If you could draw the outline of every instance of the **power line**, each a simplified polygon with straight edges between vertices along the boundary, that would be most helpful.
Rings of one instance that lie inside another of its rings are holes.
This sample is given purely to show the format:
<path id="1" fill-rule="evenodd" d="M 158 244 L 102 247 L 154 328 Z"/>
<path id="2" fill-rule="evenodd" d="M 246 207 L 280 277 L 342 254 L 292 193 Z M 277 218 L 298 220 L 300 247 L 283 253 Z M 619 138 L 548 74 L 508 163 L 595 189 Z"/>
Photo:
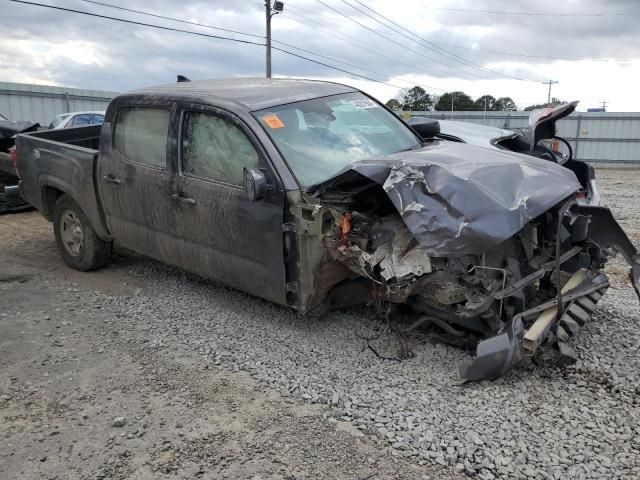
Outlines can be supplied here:
<path id="1" fill-rule="evenodd" d="M 358 74 L 330 65 L 309 58 L 277 47 L 272 47 L 273 49 L 301 59 L 302 59 L 324 66 L 335 70 L 367 80 L 379 83 L 396 88 L 401 89 L 402 87 L 386 82 L 374 79 L 373 78 Z"/>
<path id="2" fill-rule="evenodd" d="M 455 54 L 447 55 L 438 50 L 444 50 L 428 41 L 421 38 L 397 24 L 394 24 L 403 29 L 399 30 L 381 21 L 369 13 L 366 12 L 345 0 L 340 0 L 353 9 L 371 19 L 390 30 L 413 42 L 425 47 L 439 55 L 445 56 L 447 58 L 453 56 L 454 61 L 463 65 L 464 66 L 470 66 L 465 62 L 461 61 L 462 57 L 457 57 Z M 395 23 L 378 12 L 361 2 L 356 0 L 358 4 L 365 8 L 376 15 L 381 17 L 393 24 Z M 493 72 L 489 70 L 471 63 L 471 65 L 478 68 L 485 73 L 491 74 L 496 73 L 501 76 L 505 75 L 498 72 Z M 413 36 L 407 36 L 402 30 L 405 30 Z M 416 41 L 416 37 L 421 41 Z"/>
<path id="3" fill-rule="evenodd" d="M 477 48 L 467 46 L 438 42 L 430 42 L 434 45 L 465 50 L 487 54 L 501 55 L 526 58 L 546 60 L 573 61 L 590 61 L 607 62 L 612 61 L 623 62 L 630 61 L 630 59 L 606 58 L 576 57 L 560 57 L 528 54 L 508 51 Z M 311 19 L 299 13 L 295 13 L 297 9 L 308 14 L 316 15 L 317 13 L 302 8 L 298 6 L 293 6 L 287 5 L 287 11 L 304 19 L 311 23 L 315 26 L 320 25 L 336 34 L 349 38 L 350 40 L 362 43 L 358 38 L 348 35 L 335 28 L 321 22 L 315 19 Z M 328 20 L 332 18 L 320 15 Z"/>
<path id="4" fill-rule="evenodd" d="M 217 35 L 208 34 L 169 27 L 150 24 L 142 22 L 119 18 L 93 13 L 67 8 L 22 0 L 8 0 L 11 2 L 34 6 L 36 6 L 73 13 L 122 22 L 141 26 L 145 26 L 168 31 L 191 34 L 199 36 L 218 39 L 259 46 L 264 46 L 264 44 L 252 41 Z"/>
<path id="5" fill-rule="evenodd" d="M 440 88 L 409 81 L 383 73 L 373 70 L 328 56 L 321 54 L 281 41 L 273 39 L 273 42 L 277 43 L 323 58 L 345 65 L 367 71 L 371 73 L 406 83 L 411 85 L 424 87 L 425 88 L 443 91 L 446 91 Z"/>
<path id="6" fill-rule="evenodd" d="M 9 0 L 11 2 L 73 13 L 104 19 L 153 28 L 169 31 L 194 35 L 204 37 L 230 41 L 246 44 L 260 46 L 265 46 L 265 44 L 251 41 L 203 33 L 152 24 L 93 13 L 72 9 L 22 0 Z M 360 78 L 389 86 L 400 89 L 402 87 L 353 72 L 318 61 L 309 58 L 281 48 L 273 47 L 273 49 L 294 57 L 300 58 L 310 62 Z"/>
<path id="7" fill-rule="evenodd" d="M 216 30 L 218 30 L 262 39 L 266 38 L 262 35 L 257 35 L 240 31 L 207 25 L 175 18 L 142 11 L 114 5 L 93 0 L 79 0 L 86 3 L 98 5 L 120 10 L 126 11 L 147 16 L 168 20 L 200 27 L 204 27 Z"/>
<path id="8" fill-rule="evenodd" d="M 201 27 L 227 31 L 245 35 L 249 35 L 263 39 L 263 36 L 249 34 L 235 30 L 225 29 L 218 27 L 182 20 L 174 17 L 162 16 L 139 10 L 135 10 L 106 3 L 93 0 L 79 0 L 84 2 L 103 6 L 111 8 L 148 16 L 161 18 L 167 20 L 179 22 Z M 367 71 L 374 74 L 404 82 L 409 84 L 416 85 L 415 82 L 411 82 L 379 72 L 357 65 L 317 53 L 285 42 L 279 41 L 274 39 L 273 41 L 292 48 L 345 65 Z M 444 91 L 444 89 L 420 84 L 417 85 L 427 88 Z"/>
<path id="9" fill-rule="evenodd" d="M 262 39 L 266 37 L 247 33 L 234 30 L 222 28 L 179 19 L 174 17 L 163 16 L 144 11 L 131 9 L 93 0 L 79 0 L 87 3 L 94 4 L 134 13 L 163 19 L 192 25 L 207 28 L 226 31 L 244 35 L 248 35 Z M 320 54 L 285 42 L 279 41 L 274 39 L 273 41 L 292 48 L 345 65 L 367 71 L 374 74 L 404 82 L 409 84 L 416 85 L 416 83 L 401 79 L 363 67 L 347 62 Z M 439 88 L 425 85 L 417 84 L 418 85 L 427 88 L 444 91 L 445 90 Z"/>
<path id="10" fill-rule="evenodd" d="M 531 81 L 492 70 L 477 64 L 448 51 L 425 39 L 419 35 L 411 31 L 365 4 L 359 0 L 354 0 L 360 5 L 379 17 L 411 35 L 413 39 L 400 32 L 397 32 L 415 42 L 417 39 L 433 48 L 437 49 L 436 53 L 449 57 L 453 57 L 454 61 L 472 66 L 485 72 L 520 81 Z M 373 16 L 362 11 L 345 0 L 342 1 L 356 10 L 364 14 L 370 18 L 383 25 L 385 24 Z M 387 24 L 387 28 L 390 28 Z"/>
<path id="11" fill-rule="evenodd" d="M 393 61 L 407 66 L 430 75 L 434 72 L 428 71 L 418 65 L 400 60 L 397 54 L 389 50 L 384 49 L 375 45 L 375 50 L 360 39 L 344 33 L 337 29 L 328 25 L 295 12 L 295 10 L 303 10 L 296 6 L 293 12 L 290 10 L 294 7 L 287 6 L 289 14 L 293 13 L 293 17 L 289 16 L 287 17 L 306 27 L 309 27 L 304 22 L 295 18 L 297 16 L 314 25 L 313 27 L 330 31 L 342 38 L 340 40 L 354 47 L 353 42 L 360 45 L 354 45 L 360 48 L 376 55 L 385 57 Z M 449 76 L 453 73 L 432 67 L 428 67 L 433 70 Z M 444 90 L 434 87 L 430 87 L 439 90 Z"/>
<path id="12" fill-rule="evenodd" d="M 483 53 L 490 54 L 513 56 L 527 58 L 548 60 L 571 61 L 594 61 L 603 62 L 614 61 L 623 62 L 630 61 L 630 59 L 602 58 L 576 57 L 559 57 L 538 55 L 534 55 L 512 52 L 493 50 L 482 49 L 458 45 L 436 42 L 433 43 L 452 48 L 456 48 Z"/>
<path id="13" fill-rule="evenodd" d="M 570 61 L 621 62 L 627 62 L 632 60 L 628 58 L 604 58 L 582 57 L 560 57 L 544 55 L 536 55 L 509 51 L 478 48 L 441 42 L 429 42 L 433 45 L 464 50 L 486 54 L 510 56 L 516 57 L 545 60 Z M 334 33 L 347 38 L 358 43 L 365 43 L 353 36 L 344 33 L 334 27 L 330 26 L 315 19 L 311 19 L 295 11 L 298 10 L 315 16 L 317 13 L 302 8 L 298 6 L 287 5 L 287 11 L 304 19 L 311 23 L 315 26 L 319 25 L 326 29 L 330 30 Z M 412 67 L 417 68 L 416 64 L 412 65 L 405 62 L 399 61 L 396 57 L 392 57 L 395 61 Z M 324 19 L 331 20 L 331 18 L 321 15 Z M 379 49 L 376 53 L 380 54 L 380 47 L 375 47 Z M 372 50 L 364 47 L 359 47 L 365 49 Z"/>
<path id="14" fill-rule="evenodd" d="M 321 0 L 315 0 L 319 3 L 341 16 L 380 37 L 392 43 L 401 47 L 405 50 L 413 52 L 428 60 L 436 62 L 452 69 L 457 69 L 435 58 L 427 56 L 417 50 L 411 49 L 389 37 L 367 26 L 344 13 L 332 7 Z M 483 78 L 482 76 L 471 72 L 466 72 L 458 68 L 457 70 Z"/>
<path id="15" fill-rule="evenodd" d="M 620 13 L 607 13 L 603 12 L 593 13 L 569 13 L 547 12 L 534 12 L 512 11 L 504 11 L 482 10 L 436 7 L 422 7 L 425 8 L 430 8 L 436 10 L 448 11 L 462 13 L 480 13 L 487 14 L 510 15 L 535 16 L 571 17 L 595 17 L 618 16 L 640 16 L 640 12 Z"/>

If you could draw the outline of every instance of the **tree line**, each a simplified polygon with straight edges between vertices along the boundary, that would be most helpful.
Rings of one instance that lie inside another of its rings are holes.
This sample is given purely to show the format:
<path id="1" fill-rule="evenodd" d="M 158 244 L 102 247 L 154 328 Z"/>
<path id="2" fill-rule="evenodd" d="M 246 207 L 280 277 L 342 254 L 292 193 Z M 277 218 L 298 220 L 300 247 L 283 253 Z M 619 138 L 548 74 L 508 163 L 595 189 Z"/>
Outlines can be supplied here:
<path id="1" fill-rule="evenodd" d="M 387 107 L 393 110 L 416 111 L 505 111 L 515 111 L 519 109 L 511 97 L 502 97 L 496 98 L 491 95 L 483 95 L 475 100 L 464 92 L 459 91 L 447 92 L 439 96 L 431 94 L 421 87 L 417 86 L 400 90 L 397 96 L 391 99 L 386 102 Z"/>

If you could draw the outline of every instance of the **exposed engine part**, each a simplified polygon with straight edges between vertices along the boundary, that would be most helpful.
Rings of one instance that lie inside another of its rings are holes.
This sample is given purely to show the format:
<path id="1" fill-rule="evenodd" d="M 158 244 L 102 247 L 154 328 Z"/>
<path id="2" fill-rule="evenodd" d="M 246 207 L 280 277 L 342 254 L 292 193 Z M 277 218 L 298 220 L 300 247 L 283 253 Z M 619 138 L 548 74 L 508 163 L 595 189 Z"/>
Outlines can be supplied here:
<path id="1" fill-rule="evenodd" d="M 378 224 L 378 232 L 366 238 L 350 238 L 351 228 L 345 229 L 345 223 L 351 220 L 352 216 L 348 211 L 342 217 L 340 228 L 341 234 L 341 242 L 333 242 L 340 244 L 335 248 L 338 253 L 337 258 L 343 261 L 348 261 L 348 265 L 357 273 L 369 276 L 375 270 L 379 270 L 379 275 L 384 282 L 401 281 L 409 276 L 418 277 L 433 271 L 430 258 L 417 242 L 399 217 L 386 220 L 384 227 L 390 232 L 395 232 L 386 236 Z M 375 245 L 378 247 L 369 252 L 364 249 L 368 245 Z M 375 226 L 370 229 L 374 231 Z"/>
<path id="2" fill-rule="evenodd" d="M 375 210 L 364 213 L 353 211 L 334 212 L 335 228 L 327 231 L 325 238 L 331 257 L 356 274 L 371 279 L 379 316 L 387 323 L 386 331 L 394 334 L 400 342 L 400 358 L 407 357 L 407 343 L 403 336 L 419 328 L 427 325 L 454 339 L 478 335 L 487 339 L 477 344 L 477 358 L 459 370 L 464 379 L 473 380 L 500 377 L 522 358 L 538 354 L 568 362 L 573 356 L 565 340 L 587 321 L 608 285 L 607 277 L 598 271 L 606 257 L 588 232 L 590 215 L 576 208 L 572 200 L 567 200 L 555 212 L 547 212 L 524 228 L 515 236 L 481 255 L 465 255 L 436 258 L 428 255 L 398 214 L 377 216 Z M 397 327 L 389 317 L 389 310 L 380 306 L 389 303 L 405 303 L 422 316 L 407 328 Z M 626 245 L 612 245 L 626 249 L 626 256 L 636 258 Z M 617 239 L 614 228 L 609 243 Z M 367 338 L 369 348 L 377 354 Z M 540 353 L 552 349 L 554 354 Z"/>

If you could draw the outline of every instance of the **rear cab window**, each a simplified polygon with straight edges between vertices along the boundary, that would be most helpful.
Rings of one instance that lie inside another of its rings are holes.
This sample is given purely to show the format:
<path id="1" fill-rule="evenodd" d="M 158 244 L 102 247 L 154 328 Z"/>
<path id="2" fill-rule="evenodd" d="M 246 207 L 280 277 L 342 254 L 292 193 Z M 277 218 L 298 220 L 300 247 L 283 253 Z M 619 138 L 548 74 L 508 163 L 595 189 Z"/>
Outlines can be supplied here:
<path id="1" fill-rule="evenodd" d="M 152 167 L 165 169 L 167 165 L 167 144 L 170 116 L 170 112 L 167 108 L 137 107 L 123 107 L 118 110 L 114 126 L 113 141 L 113 149 L 132 162 Z"/>

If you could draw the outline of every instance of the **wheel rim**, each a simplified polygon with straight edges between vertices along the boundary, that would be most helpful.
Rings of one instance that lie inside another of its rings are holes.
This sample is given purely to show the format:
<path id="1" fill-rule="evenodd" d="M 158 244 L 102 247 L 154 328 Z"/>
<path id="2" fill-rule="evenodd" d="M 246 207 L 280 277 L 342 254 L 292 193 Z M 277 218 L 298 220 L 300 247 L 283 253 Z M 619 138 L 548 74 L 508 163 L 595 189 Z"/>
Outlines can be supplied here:
<path id="1" fill-rule="evenodd" d="M 82 225 L 76 213 L 70 210 L 65 210 L 61 216 L 60 223 L 60 232 L 62 241 L 67 252 L 73 256 L 79 256 L 82 252 L 84 241 L 84 234 Z"/>

